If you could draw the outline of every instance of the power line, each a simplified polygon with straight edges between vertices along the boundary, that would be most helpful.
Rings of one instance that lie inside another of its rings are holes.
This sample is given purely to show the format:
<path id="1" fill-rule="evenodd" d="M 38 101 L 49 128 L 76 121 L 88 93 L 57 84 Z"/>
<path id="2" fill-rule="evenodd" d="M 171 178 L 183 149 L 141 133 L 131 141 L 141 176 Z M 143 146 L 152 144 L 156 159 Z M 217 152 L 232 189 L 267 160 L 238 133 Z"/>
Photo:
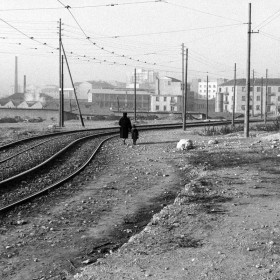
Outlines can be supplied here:
<path id="1" fill-rule="evenodd" d="M 268 17 L 263 21 L 257 25 L 256 25 L 254 29 L 259 29 L 259 30 L 261 29 L 274 20 L 280 15 L 280 9 L 278 10 L 273 14 Z"/>
<path id="2" fill-rule="evenodd" d="M 105 4 L 97 5 L 93 5 L 75 6 L 67 6 L 68 8 L 75 9 L 93 8 L 106 7 L 111 7 L 128 5 L 145 4 L 159 2 L 163 2 L 160 0 L 155 0 L 153 1 L 139 1 L 135 2 L 117 3 Z M 64 8 L 60 7 L 39 7 L 37 8 L 20 8 L 4 9 L 0 9 L 1 12 L 18 11 L 27 11 L 46 10 L 59 10 Z"/>
<path id="3" fill-rule="evenodd" d="M 166 3 L 170 5 L 186 9 L 200 13 L 205 14 L 216 17 L 225 19 L 230 20 L 244 24 L 239 20 L 235 19 L 219 15 L 207 12 L 201 10 L 188 7 L 183 5 L 172 3 L 168 1 L 163 1 Z"/>
<path id="4" fill-rule="evenodd" d="M 76 23 L 79 27 L 82 32 L 87 40 L 92 43 L 95 47 L 104 51 L 105 52 L 113 54 L 118 57 L 127 59 L 141 63 L 145 64 L 156 65 L 156 63 L 147 63 L 146 61 L 142 61 L 138 59 L 135 59 L 131 57 L 124 55 L 119 54 L 114 52 L 115 51 L 110 51 L 101 46 L 100 46 L 95 42 L 94 42 L 90 39 L 92 38 L 88 36 L 83 29 L 73 14 L 70 9 L 71 7 L 64 4 L 59 0 L 57 0 L 58 2 L 66 8 Z"/>

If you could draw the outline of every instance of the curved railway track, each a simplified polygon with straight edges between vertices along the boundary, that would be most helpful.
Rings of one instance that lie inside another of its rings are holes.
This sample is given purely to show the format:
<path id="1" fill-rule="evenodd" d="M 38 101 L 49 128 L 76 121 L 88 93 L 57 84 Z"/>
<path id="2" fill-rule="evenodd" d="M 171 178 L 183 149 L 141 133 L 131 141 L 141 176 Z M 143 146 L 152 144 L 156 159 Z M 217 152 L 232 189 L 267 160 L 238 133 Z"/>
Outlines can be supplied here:
<path id="1" fill-rule="evenodd" d="M 76 175 L 87 166 L 87 165 L 93 158 L 101 147 L 104 142 L 116 136 L 119 128 L 110 128 L 102 129 L 103 133 L 98 133 L 101 129 L 95 129 L 89 130 L 65 132 L 37 137 L 32 137 L 13 142 L 0 147 L 0 150 L 4 151 L 12 148 L 16 149 L 24 144 L 26 148 L 18 152 L 8 158 L 4 159 L 0 164 L 6 164 L 10 161 L 15 159 L 22 154 L 34 151 L 42 146 L 58 140 L 66 135 L 72 135 L 71 141 L 67 141 L 62 145 L 53 145 L 57 148 L 55 153 L 51 152 L 45 157 L 40 160 L 36 159 L 32 167 L 28 166 L 24 171 L 8 176 L 0 182 L 0 213 L 13 209 L 16 206 L 31 200 L 35 197 L 39 196 L 60 185 Z M 164 124 L 148 126 L 138 126 L 140 130 L 167 129 L 181 128 L 182 124 Z M 188 123 L 187 127 L 209 126 L 230 124 L 229 120 L 225 122 L 215 121 L 217 122 L 204 122 Z M 34 144 L 34 140 L 40 139 L 40 143 Z M 81 132 L 88 135 L 80 137 Z M 41 142 L 44 137 L 51 138 Z M 31 143 L 31 147 L 26 143 Z"/>

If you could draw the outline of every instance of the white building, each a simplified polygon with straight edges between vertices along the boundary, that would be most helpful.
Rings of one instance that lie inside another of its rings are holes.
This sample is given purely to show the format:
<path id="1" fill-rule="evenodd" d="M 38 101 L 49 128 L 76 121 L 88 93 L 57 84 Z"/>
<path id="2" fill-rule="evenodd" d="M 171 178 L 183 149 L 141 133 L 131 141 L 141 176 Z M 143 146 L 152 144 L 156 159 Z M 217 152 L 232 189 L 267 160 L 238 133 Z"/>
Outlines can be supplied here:
<path id="1" fill-rule="evenodd" d="M 153 71 L 154 70 L 136 69 L 136 87 L 139 88 L 146 88 L 146 89 L 150 88 L 154 88 L 154 83 L 155 85 L 156 78 L 158 75 L 158 73 Z M 126 88 L 134 88 L 135 74 L 134 70 L 133 72 L 129 73 L 127 73 L 127 79 Z"/>
<path id="2" fill-rule="evenodd" d="M 216 96 L 218 84 L 217 81 L 208 81 L 208 99 L 214 99 Z M 198 93 L 200 98 L 205 99 L 206 99 L 207 93 L 207 83 L 206 81 L 202 81 L 198 83 Z"/>
<path id="3" fill-rule="evenodd" d="M 181 110 L 182 95 L 181 86 L 181 81 L 177 79 L 170 77 L 165 76 L 167 77 L 162 77 L 157 79 L 155 90 L 155 94 L 151 94 L 151 111 L 176 112 L 177 112 Z"/>

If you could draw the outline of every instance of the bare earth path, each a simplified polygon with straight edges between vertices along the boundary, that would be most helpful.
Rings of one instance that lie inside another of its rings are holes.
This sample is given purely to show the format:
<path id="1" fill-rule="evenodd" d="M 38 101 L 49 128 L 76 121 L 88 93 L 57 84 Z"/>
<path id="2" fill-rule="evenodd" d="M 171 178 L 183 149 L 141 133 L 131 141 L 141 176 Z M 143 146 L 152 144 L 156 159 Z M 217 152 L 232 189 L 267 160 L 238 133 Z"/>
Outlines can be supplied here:
<path id="1" fill-rule="evenodd" d="M 159 214 L 155 215 L 147 227 L 139 234 L 131 238 L 129 242 L 123 246 L 119 250 L 85 269 L 83 273 L 76 275 L 75 279 L 212 279 L 280 279 L 280 186 L 279 181 L 280 167 L 279 134 L 273 137 L 279 141 L 271 141 L 272 137 L 243 139 L 239 137 L 219 137 L 217 145 L 207 145 L 207 140 L 203 143 L 203 139 L 198 137 L 197 147 L 193 150 L 174 153 L 180 156 L 178 168 L 184 176 L 189 176 L 190 169 L 196 179 L 186 185 L 173 204 L 164 208 Z M 190 134 L 188 138 L 194 138 Z"/>

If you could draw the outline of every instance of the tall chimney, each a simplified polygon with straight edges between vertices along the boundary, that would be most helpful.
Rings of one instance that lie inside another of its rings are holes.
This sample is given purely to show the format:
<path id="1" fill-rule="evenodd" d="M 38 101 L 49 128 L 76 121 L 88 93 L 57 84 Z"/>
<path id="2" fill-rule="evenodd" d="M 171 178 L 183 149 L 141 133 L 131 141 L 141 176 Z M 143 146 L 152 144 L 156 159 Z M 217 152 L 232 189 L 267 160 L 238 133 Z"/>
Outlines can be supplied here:
<path id="1" fill-rule="evenodd" d="M 26 93 L 26 75 L 24 75 L 24 79 L 23 88 L 23 92 Z"/>
<path id="2" fill-rule="evenodd" d="M 14 89 L 14 93 L 18 93 L 18 66 L 17 55 L 15 58 L 15 78 Z"/>

